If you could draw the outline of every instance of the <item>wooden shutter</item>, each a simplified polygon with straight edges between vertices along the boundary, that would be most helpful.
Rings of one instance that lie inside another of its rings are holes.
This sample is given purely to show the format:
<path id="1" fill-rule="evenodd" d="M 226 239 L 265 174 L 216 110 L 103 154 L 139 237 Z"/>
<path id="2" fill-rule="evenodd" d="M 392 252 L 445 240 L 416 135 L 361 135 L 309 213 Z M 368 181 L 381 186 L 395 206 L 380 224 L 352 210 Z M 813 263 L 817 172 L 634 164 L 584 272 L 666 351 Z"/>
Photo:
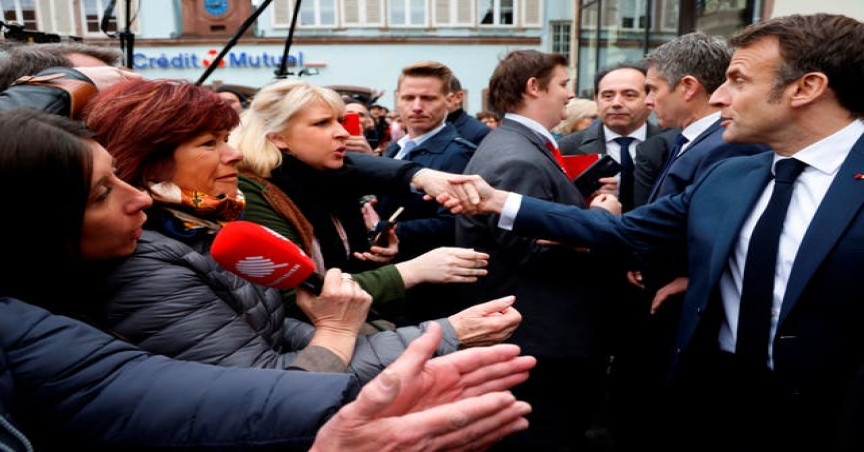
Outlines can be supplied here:
<path id="1" fill-rule="evenodd" d="M 526 27 L 542 27 L 543 15 L 542 0 L 523 0 L 522 17 L 522 25 Z"/>

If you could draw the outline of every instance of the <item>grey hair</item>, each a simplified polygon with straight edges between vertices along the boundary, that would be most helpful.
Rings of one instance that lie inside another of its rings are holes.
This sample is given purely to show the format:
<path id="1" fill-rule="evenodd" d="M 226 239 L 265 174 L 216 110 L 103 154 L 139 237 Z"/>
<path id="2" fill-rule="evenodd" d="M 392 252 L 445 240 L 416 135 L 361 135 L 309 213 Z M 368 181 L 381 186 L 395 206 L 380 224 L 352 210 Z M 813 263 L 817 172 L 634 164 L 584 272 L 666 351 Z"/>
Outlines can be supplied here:
<path id="1" fill-rule="evenodd" d="M 656 69 L 669 85 L 673 88 L 680 82 L 682 78 L 689 75 L 695 77 L 706 90 L 709 95 L 725 82 L 725 73 L 729 65 L 733 53 L 732 49 L 722 37 L 710 36 L 702 32 L 692 32 L 678 37 L 662 45 L 651 52 L 644 58 L 644 63 L 647 67 Z"/>

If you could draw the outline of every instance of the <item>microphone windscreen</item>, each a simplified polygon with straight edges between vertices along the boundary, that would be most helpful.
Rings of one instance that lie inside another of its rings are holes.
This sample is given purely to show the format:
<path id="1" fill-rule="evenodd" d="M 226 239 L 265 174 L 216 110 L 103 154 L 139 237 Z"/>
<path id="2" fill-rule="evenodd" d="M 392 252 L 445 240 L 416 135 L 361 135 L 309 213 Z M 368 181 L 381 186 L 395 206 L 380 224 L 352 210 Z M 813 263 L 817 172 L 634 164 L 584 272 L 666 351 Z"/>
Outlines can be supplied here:
<path id="1" fill-rule="evenodd" d="M 253 283 L 279 289 L 295 288 L 310 277 L 314 278 L 315 264 L 295 243 L 266 227 L 247 221 L 234 221 L 226 224 L 217 234 L 211 246 L 211 255 L 222 267 Z"/>

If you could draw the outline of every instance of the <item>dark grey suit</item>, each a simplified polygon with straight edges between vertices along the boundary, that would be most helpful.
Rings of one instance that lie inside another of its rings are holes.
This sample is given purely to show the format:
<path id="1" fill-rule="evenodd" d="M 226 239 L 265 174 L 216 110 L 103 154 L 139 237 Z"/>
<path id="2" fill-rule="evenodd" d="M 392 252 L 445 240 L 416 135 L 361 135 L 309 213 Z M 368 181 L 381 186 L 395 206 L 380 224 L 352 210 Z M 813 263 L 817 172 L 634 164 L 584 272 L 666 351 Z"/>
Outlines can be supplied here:
<path id="1" fill-rule="evenodd" d="M 587 129 L 564 136 L 558 140 L 558 145 L 563 155 L 600 154 L 606 154 L 606 139 L 602 122 L 597 122 Z M 649 122 L 647 126 L 646 141 L 636 146 L 636 171 L 638 171 L 639 154 L 652 154 L 652 156 L 644 158 L 652 161 L 657 160 L 664 161 L 672 142 L 664 141 L 651 141 L 650 146 L 643 146 L 653 137 L 663 132 L 661 128 Z M 634 173 L 633 200 L 633 205 L 623 206 L 625 212 L 642 205 L 650 193 L 650 186 L 646 192 L 645 184 L 636 184 Z M 642 200 L 641 204 L 636 202 Z"/>
<path id="2" fill-rule="evenodd" d="M 523 322 L 509 341 L 521 345 L 523 352 L 538 357 L 538 367 L 529 380 L 516 389 L 535 409 L 531 417 L 530 442 L 518 446 L 531 450 L 562 444 L 580 436 L 588 421 L 593 409 L 591 398 L 602 394 L 598 380 L 602 375 L 602 310 L 612 288 L 621 286 L 608 282 L 610 275 L 623 277 L 623 271 L 613 272 L 592 254 L 579 253 L 563 247 L 537 245 L 535 237 L 520 236 L 498 229 L 498 215 L 457 217 L 456 244 L 489 253 L 489 274 L 475 283 L 464 287 L 465 305 L 507 295 L 516 295 L 516 308 L 523 314 Z M 465 174 L 478 174 L 495 187 L 585 209 L 585 203 L 579 191 L 563 172 L 538 134 L 517 122 L 505 118 L 500 127 L 490 132 L 478 148 L 465 170 Z M 536 440 L 549 441 L 540 445 Z"/>

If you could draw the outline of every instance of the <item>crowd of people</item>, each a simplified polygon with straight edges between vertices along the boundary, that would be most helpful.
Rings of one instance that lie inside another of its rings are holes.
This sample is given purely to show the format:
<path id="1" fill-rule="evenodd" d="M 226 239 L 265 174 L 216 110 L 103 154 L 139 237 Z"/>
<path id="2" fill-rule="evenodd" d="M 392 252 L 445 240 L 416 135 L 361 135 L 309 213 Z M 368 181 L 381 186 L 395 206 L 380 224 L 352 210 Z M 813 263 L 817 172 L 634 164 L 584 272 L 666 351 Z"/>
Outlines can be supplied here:
<path id="1" fill-rule="evenodd" d="M 490 73 L 488 110 L 473 116 L 463 110 L 464 89 L 449 67 L 433 60 L 407 64 L 395 78 L 395 108 L 344 98 L 331 89 L 296 80 L 274 81 L 249 96 L 234 89 L 202 87 L 182 80 L 149 80 L 118 66 L 119 52 L 80 43 L 5 45 L 0 56 L 0 182 L 15 217 L 0 223 L 0 241 L 8 263 L 0 290 L 0 449 L 13 451 L 56 450 L 74 444 L 97 450 L 173 449 L 362 451 L 399 450 L 587 451 L 596 448 L 589 433 L 599 417 L 608 429 L 611 450 L 860 450 L 864 445 L 864 335 L 856 323 L 863 311 L 854 278 L 864 270 L 864 175 L 864 94 L 858 81 L 864 73 L 864 23 L 838 14 L 789 15 L 751 25 L 728 40 L 698 32 L 682 35 L 654 49 L 641 60 L 610 65 L 594 77 L 594 99 L 575 99 L 565 57 L 532 50 L 513 50 Z M 217 262 L 210 250 L 223 227 L 242 219 L 296 244 L 321 280 L 321 289 L 261 287 Z M 341 124 L 347 111 L 360 117 L 360 135 L 353 135 Z"/>

